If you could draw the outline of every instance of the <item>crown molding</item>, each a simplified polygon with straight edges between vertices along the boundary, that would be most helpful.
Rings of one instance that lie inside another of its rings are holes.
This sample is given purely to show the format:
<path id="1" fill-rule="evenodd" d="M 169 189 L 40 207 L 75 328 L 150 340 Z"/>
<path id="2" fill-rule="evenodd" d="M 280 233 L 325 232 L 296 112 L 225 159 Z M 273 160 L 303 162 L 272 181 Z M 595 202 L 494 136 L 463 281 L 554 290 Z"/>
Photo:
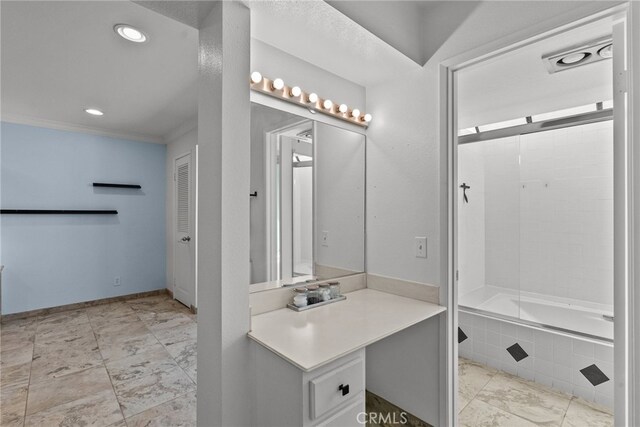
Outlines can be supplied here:
<path id="1" fill-rule="evenodd" d="M 161 144 L 165 144 L 165 138 L 142 134 L 118 132 L 109 130 L 74 124 L 38 118 L 22 115 L 3 113 L 0 117 L 1 122 L 5 122 L 66 131 L 90 134 L 121 139 Z"/>

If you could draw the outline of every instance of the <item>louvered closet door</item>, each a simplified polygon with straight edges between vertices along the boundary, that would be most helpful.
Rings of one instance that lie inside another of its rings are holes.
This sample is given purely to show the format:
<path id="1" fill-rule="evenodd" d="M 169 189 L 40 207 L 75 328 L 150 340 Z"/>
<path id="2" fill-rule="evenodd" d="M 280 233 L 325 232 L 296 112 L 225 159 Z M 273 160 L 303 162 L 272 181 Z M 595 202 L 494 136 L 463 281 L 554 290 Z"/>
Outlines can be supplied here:
<path id="1" fill-rule="evenodd" d="M 188 307 L 195 305 L 195 235 L 194 212 L 193 175 L 191 153 L 175 160 L 174 177 L 175 196 L 174 201 L 174 234 L 175 239 L 174 246 L 174 297 Z"/>

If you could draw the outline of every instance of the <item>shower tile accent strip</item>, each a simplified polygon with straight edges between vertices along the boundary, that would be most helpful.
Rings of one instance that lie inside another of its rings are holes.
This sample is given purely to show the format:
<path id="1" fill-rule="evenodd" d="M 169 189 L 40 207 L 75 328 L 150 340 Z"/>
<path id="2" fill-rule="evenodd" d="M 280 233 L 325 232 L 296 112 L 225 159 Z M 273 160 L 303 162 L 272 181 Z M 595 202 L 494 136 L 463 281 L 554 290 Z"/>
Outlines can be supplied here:
<path id="1" fill-rule="evenodd" d="M 529 356 L 527 352 L 517 343 L 516 343 L 506 349 L 516 362 L 519 362 Z"/>
<path id="2" fill-rule="evenodd" d="M 594 364 L 580 370 L 581 373 L 595 386 L 603 383 L 609 381 L 609 378 Z"/>
<path id="3" fill-rule="evenodd" d="M 459 344 L 467 339 L 468 337 L 460 327 L 458 327 L 458 342 Z"/>
<path id="4" fill-rule="evenodd" d="M 476 314 L 460 311 L 459 316 L 460 327 L 468 338 L 459 343 L 459 352 L 460 356 L 509 373 L 603 405 L 613 409 L 613 345 L 528 326 L 491 318 Z M 517 361 L 507 349 L 517 344 L 529 356 Z"/>

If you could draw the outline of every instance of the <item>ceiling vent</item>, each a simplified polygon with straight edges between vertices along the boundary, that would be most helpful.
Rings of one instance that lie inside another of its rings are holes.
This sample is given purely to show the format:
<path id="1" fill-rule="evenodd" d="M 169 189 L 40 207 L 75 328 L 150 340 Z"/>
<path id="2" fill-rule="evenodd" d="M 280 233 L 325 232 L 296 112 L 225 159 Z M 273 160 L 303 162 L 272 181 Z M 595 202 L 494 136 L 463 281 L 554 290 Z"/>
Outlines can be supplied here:
<path id="1" fill-rule="evenodd" d="M 580 66 L 612 58 L 612 40 L 610 36 L 606 38 L 602 38 L 578 45 L 548 54 L 542 56 L 542 59 L 550 74 Z"/>

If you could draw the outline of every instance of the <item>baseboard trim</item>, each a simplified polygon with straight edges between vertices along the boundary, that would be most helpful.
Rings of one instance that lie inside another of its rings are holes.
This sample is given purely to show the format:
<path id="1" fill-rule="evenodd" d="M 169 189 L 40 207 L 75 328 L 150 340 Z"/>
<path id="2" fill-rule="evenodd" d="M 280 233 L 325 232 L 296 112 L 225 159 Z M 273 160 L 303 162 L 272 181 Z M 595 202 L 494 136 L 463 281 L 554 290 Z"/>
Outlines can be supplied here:
<path id="1" fill-rule="evenodd" d="M 0 316 L 0 323 L 4 323 L 13 320 L 46 315 L 65 311 L 74 310 L 105 304 L 133 299 L 166 294 L 172 294 L 168 289 L 160 289 L 151 291 L 137 293 L 101 299 L 52 307 L 16 313 L 7 314 Z"/>

